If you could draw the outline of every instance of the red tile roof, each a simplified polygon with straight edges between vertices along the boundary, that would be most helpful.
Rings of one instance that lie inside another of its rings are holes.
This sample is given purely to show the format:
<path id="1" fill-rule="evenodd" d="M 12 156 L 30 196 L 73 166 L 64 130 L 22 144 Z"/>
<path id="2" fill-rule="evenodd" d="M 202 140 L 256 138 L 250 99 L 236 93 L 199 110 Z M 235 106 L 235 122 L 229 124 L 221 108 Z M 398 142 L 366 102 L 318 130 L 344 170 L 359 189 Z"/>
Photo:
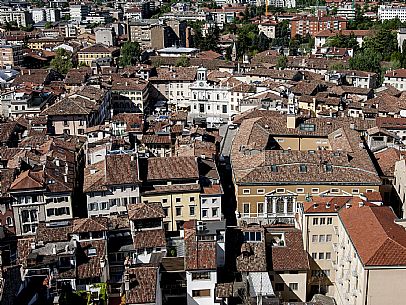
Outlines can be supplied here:
<path id="1" fill-rule="evenodd" d="M 128 276 L 130 284 L 130 290 L 126 292 L 126 299 L 125 297 L 126 304 L 142 304 L 146 303 L 151 304 L 155 304 L 156 296 L 157 274 L 157 267 L 146 267 L 141 267 L 131 268 L 125 271 Z"/>
<path id="2" fill-rule="evenodd" d="M 137 204 L 129 204 L 127 208 L 128 208 L 128 216 L 130 220 L 138 220 L 156 218 L 164 218 L 165 216 L 161 203 L 139 203 Z"/>
<path id="3" fill-rule="evenodd" d="M 170 157 L 166 158 L 149 158 L 147 162 L 148 162 L 148 167 L 147 180 L 166 180 L 189 179 L 197 179 L 199 176 L 197 161 L 194 157 Z"/>
<path id="4" fill-rule="evenodd" d="M 196 220 L 192 220 L 184 223 L 184 230 L 185 252 L 185 270 L 199 270 L 216 269 L 217 265 L 216 258 L 216 241 L 197 241 L 196 236 Z"/>
<path id="5" fill-rule="evenodd" d="M 166 242 L 165 231 L 164 229 L 155 229 L 157 230 L 153 230 L 137 231 L 133 232 L 133 244 L 135 249 L 147 248 L 164 247 L 166 246 Z"/>
<path id="6" fill-rule="evenodd" d="M 395 223 L 397 218 L 392 209 L 386 206 L 375 207 L 363 206 L 361 207 L 356 205 L 349 208 L 341 209 L 339 215 L 340 219 L 346 230 L 364 266 L 406 266 L 406 232 L 405 228 Z"/>

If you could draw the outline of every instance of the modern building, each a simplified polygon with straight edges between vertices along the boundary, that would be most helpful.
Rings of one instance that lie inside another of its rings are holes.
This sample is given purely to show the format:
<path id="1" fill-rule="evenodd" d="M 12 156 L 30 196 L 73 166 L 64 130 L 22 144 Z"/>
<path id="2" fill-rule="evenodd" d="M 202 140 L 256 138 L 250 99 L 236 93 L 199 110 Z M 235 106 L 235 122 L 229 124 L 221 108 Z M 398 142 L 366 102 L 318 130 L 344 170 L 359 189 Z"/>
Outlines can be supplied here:
<path id="1" fill-rule="evenodd" d="M 384 78 L 384 84 L 386 85 L 390 85 L 401 91 L 405 91 L 406 89 L 406 69 L 397 69 L 395 70 L 390 70 L 385 73 Z"/>
<path id="2" fill-rule="evenodd" d="M 389 20 L 398 18 L 401 22 L 402 22 L 406 21 L 406 8 L 405 6 L 397 5 L 380 5 L 378 8 L 378 19 L 383 21 L 384 20 Z"/>
<path id="3" fill-rule="evenodd" d="M 1 45 L 0 48 L 1 55 L 0 58 L 0 63 L 1 67 L 5 68 L 6 67 L 12 67 L 19 66 L 21 65 L 23 61 L 23 57 L 22 46 L 20 45 Z"/>
<path id="4" fill-rule="evenodd" d="M 342 17 L 324 16 L 319 17 L 317 16 L 310 16 L 304 15 L 302 16 L 294 17 L 291 21 L 291 36 L 293 37 L 297 35 L 304 37 L 308 34 L 313 37 L 321 31 L 326 30 L 345 30 L 347 26 L 347 19 Z"/>
<path id="5" fill-rule="evenodd" d="M 80 22 L 84 21 L 89 14 L 90 12 L 90 7 L 86 5 L 82 4 L 78 4 L 80 5 L 70 5 L 69 8 L 70 16 L 71 20 L 74 20 L 80 23 Z"/>

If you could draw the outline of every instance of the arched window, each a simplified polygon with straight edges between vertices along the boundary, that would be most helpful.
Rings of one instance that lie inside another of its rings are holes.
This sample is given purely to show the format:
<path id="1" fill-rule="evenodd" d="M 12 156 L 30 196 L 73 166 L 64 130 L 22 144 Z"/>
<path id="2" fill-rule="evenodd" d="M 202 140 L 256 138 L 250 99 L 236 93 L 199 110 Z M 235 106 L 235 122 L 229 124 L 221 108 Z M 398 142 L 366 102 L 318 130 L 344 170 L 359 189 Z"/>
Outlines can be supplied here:
<path id="1" fill-rule="evenodd" d="M 7 217 L 6 220 L 7 227 L 8 226 L 13 226 L 13 219 L 11 217 Z"/>
<path id="2" fill-rule="evenodd" d="M 284 213 L 284 199 L 282 198 L 278 198 L 276 202 L 276 211 L 277 215 L 279 213 Z"/>

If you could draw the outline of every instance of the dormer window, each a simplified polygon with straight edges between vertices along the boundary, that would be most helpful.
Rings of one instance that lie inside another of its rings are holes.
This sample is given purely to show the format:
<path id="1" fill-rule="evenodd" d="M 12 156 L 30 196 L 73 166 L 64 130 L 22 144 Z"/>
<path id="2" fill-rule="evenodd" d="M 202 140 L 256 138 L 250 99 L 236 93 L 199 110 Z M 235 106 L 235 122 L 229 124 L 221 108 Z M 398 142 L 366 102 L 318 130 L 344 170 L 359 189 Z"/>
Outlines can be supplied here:
<path id="1" fill-rule="evenodd" d="M 332 172 L 333 171 L 333 167 L 332 164 L 326 164 L 325 167 L 325 171 L 328 172 Z"/>
<path id="2" fill-rule="evenodd" d="M 96 248 L 92 247 L 88 249 L 88 257 L 92 257 L 97 255 L 97 251 Z"/>
<path id="3" fill-rule="evenodd" d="M 277 247 L 285 246 L 286 245 L 285 242 L 284 234 L 282 233 L 272 233 L 272 238 L 271 243 L 272 241 L 272 246 Z"/>
<path id="4" fill-rule="evenodd" d="M 307 165 L 303 164 L 301 164 L 299 169 L 300 171 L 300 173 L 306 173 L 307 171 Z"/>
<path id="5" fill-rule="evenodd" d="M 271 172 L 278 172 L 278 169 L 277 165 L 273 164 L 272 166 L 271 164 Z"/>

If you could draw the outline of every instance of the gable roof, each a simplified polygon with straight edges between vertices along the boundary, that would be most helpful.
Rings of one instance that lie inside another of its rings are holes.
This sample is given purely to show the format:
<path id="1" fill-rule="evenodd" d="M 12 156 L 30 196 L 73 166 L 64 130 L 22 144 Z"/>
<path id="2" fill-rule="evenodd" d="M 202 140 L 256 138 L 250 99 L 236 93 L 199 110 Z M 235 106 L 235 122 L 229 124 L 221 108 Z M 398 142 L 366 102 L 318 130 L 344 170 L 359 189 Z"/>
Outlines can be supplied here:
<path id="1" fill-rule="evenodd" d="M 162 207 L 161 203 L 139 203 L 137 204 L 129 204 L 127 208 L 128 208 L 128 216 L 130 220 L 137 220 L 146 219 L 157 218 L 161 218 L 165 217 L 165 214 L 162 208 Z"/>
<path id="2" fill-rule="evenodd" d="M 12 191 L 28 189 L 37 189 L 44 188 L 43 180 L 44 176 L 44 172 L 42 171 L 36 171 L 29 170 L 22 172 L 13 182 L 10 187 L 11 192 Z"/>
<path id="3" fill-rule="evenodd" d="M 99 217 L 95 218 L 86 218 L 74 219 L 73 224 L 73 228 L 72 232 L 74 233 L 89 232 L 108 231 L 107 224 L 107 220 L 109 219 L 102 217 Z"/>

